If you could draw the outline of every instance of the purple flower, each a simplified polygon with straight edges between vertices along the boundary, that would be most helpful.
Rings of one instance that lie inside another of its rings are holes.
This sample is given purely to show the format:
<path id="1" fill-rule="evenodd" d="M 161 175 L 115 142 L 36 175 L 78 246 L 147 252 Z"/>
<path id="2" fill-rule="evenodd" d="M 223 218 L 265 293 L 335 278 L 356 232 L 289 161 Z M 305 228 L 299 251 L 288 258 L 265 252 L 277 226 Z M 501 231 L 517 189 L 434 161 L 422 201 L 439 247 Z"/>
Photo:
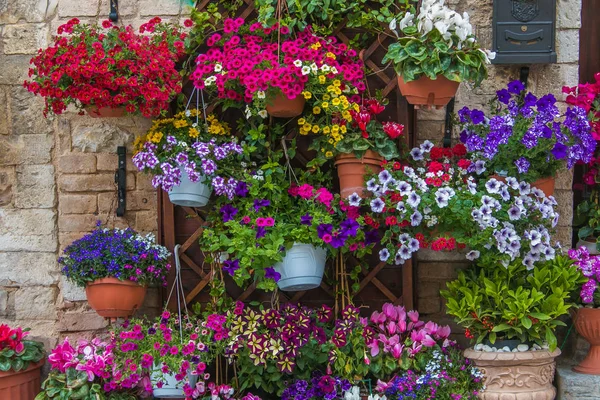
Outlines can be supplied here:
<path id="1" fill-rule="evenodd" d="M 513 94 L 519 94 L 526 89 L 523 83 L 519 80 L 514 80 L 508 84 L 508 91 Z"/>
<path id="2" fill-rule="evenodd" d="M 369 244 L 377 243 L 380 241 L 380 237 L 378 231 L 376 230 L 373 230 L 365 232 L 365 236 L 364 241 L 366 246 L 371 245 Z"/>
<path id="3" fill-rule="evenodd" d="M 530 92 L 524 97 L 524 106 L 527 107 L 531 107 L 535 105 L 538 99 L 537 98 L 537 97 Z"/>
<path id="4" fill-rule="evenodd" d="M 261 199 L 263 200 L 254 200 L 253 209 L 254 207 L 255 212 L 256 212 L 262 207 L 267 207 L 270 205 L 270 201 L 266 199 Z"/>
<path id="5" fill-rule="evenodd" d="M 229 204 L 225 204 L 227 205 L 222 206 L 220 210 L 220 211 L 223 215 L 223 222 L 227 222 L 233 220 L 235 216 L 238 212 L 238 209 Z"/>
<path id="6" fill-rule="evenodd" d="M 349 218 L 345 220 L 340 224 L 340 230 L 345 234 L 353 237 L 357 235 L 359 226 L 358 222 L 350 218 Z"/>
<path id="7" fill-rule="evenodd" d="M 327 234 L 331 234 L 333 230 L 333 226 L 330 224 L 320 224 L 317 228 L 318 237 L 323 240 L 323 236 Z"/>
<path id="8" fill-rule="evenodd" d="M 304 225 L 308 225 L 308 226 L 312 225 L 312 219 L 314 218 L 307 213 L 306 215 L 301 216 L 301 224 Z"/>
<path id="9" fill-rule="evenodd" d="M 475 109 L 471 111 L 471 120 L 475 125 L 482 123 L 485 119 L 485 115 L 482 111 Z"/>
<path id="10" fill-rule="evenodd" d="M 245 197 L 247 196 L 249 192 L 248 187 L 246 183 L 241 181 L 238 181 L 235 188 L 235 195 L 239 197 Z"/>
<path id="11" fill-rule="evenodd" d="M 555 158 L 558 159 L 562 159 L 566 157 L 567 153 L 568 147 L 561 143 L 557 142 L 554 147 L 551 151 Z"/>
<path id="12" fill-rule="evenodd" d="M 269 267 L 265 269 L 265 278 L 269 279 L 273 279 L 276 283 L 277 282 L 281 279 L 281 274 L 276 271 L 275 270 L 273 267 Z"/>
<path id="13" fill-rule="evenodd" d="M 502 89 L 502 90 L 497 91 L 497 95 L 498 99 L 501 103 L 508 104 L 509 100 L 510 100 L 511 96 L 510 92 L 506 89 Z"/>
<path id="14" fill-rule="evenodd" d="M 515 161 L 515 164 L 520 174 L 524 174 L 527 173 L 530 167 L 530 162 L 524 157 L 520 157 L 519 159 Z"/>
<path id="15" fill-rule="evenodd" d="M 266 228 L 265 228 L 262 226 L 258 226 L 256 229 L 256 239 L 259 239 L 265 236 L 266 234 Z"/>
<path id="16" fill-rule="evenodd" d="M 226 260 L 223 264 L 223 265 L 222 269 L 229 274 L 229 275 L 234 276 L 236 270 L 240 268 L 239 264 L 239 260 L 235 259 L 237 260 Z"/>
<path id="17" fill-rule="evenodd" d="M 463 124 L 468 122 L 468 117 L 470 117 L 470 109 L 466 106 L 465 106 L 457 112 L 460 120 L 460 123 L 464 123 Z"/>

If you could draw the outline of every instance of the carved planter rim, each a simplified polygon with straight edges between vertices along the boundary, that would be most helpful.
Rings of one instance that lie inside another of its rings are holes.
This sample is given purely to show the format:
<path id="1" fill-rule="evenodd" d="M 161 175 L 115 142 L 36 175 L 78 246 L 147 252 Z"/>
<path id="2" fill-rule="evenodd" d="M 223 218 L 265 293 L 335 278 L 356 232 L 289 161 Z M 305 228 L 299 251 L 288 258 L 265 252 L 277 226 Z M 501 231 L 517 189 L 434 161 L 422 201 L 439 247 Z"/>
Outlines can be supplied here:
<path id="1" fill-rule="evenodd" d="M 489 352 L 477 351 L 472 348 L 468 348 L 464 352 L 465 357 L 473 360 L 477 360 L 477 365 L 494 365 L 500 363 L 505 364 L 513 363 L 524 364 L 528 362 L 539 363 L 551 362 L 562 353 L 559 348 L 555 349 L 552 353 L 548 350 L 543 350 L 519 352 Z"/>

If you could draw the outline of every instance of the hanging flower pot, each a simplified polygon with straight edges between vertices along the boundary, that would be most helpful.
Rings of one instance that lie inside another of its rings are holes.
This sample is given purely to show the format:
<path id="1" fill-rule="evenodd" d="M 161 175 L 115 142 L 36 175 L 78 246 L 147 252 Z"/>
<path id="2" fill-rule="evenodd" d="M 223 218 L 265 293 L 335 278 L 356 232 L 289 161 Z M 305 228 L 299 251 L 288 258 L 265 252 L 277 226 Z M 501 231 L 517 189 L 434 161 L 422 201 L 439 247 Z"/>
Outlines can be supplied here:
<path id="1" fill-rule="evenodd" d="M 202 176 L 199 181 L 193 182 L 190 180 L 186 171 L 182 168 L 181 183 L 177 186 L 175 186 L 168 192 L 171 203 L 181 206 L 194 207 L 204 207 L 208 202 L 212 193 L 212 189 L 206 182 Z"/>
<path id="2" fill-rule="evenodd" d="M 410 104 L 429 108 L 433 106 L 439 108 L 447 105 L 456 94 L 460 83 L 448 79 L 442 75 L 438 76 L 436 80 L 432 80 L 424 75 L 415 81 L 405 82 L 402 76 L 398 75 L 398 81 L 399 89 L 402 94 Z"/>
<path id="3" fill-rule="evenodd" d="M 327 254 L 325 249 L 306 244 L 294 243 L 291 249 L 287 250 L 286 254 L 283 261 L 274 265 L 274 270 L 281 274 L 281 277 L 277 283 L 280 289 L 286 291 L 298 291 L 316 288 L 320 286 L 324 270 Z"/>
<path id="4" fill-rule="evenodd" d="M 547 178 L 542 178 L 537 180 L 530 185 L 533 187 L 535 187 L 541 190 L 547 197 L 552 195 L 554 194 L 555 186 L 555 177 L 545 177 Z"/>
<path id="5" fill-rule="evenodd" d="M 591 346 L 585 359 L 573 368 L 574 371 L 585 374 L 600 375 L 600 309 L 594 308 L 581 308 L 577 310 L 574 322 L 577 332 L 589 342 Z"/>
<path id="6" fill-rule="evenodd" d="M 41 389 L 41 367 L 44 365 L 45 359 L 34 364 L 32 364 L 26 369 L 16 372 L 12 370 L 5 372 L 0 372 L 0 399 L 21 400 L 33 400 L 40 391 Z"/>
<path id="7" fill-rule="evenodd" d="M 147 288 L 131 281 L 123 281 L 116 278 L 109 277 L 96 280 L 87 284 L 86 289 L 86 294 L 89 305 L 93 309 L 101 316 L 107 318 L 121 318 L 128 317 L 134 314 L 136 310 L 140 308 L 143 303 Z"/>
<path id="8" fill-rule="evenodd" d="M 90 117 L 95 118 L 112 118 L 123 117 L 126 111 L 124 107 L 110 108 L 112 107 L 104 107 L 98 108 L 95 106 L 87 106 L 85 108 L 86 112 Z"/>
<path id="9" fill-rule="evenodd" d="M 359 159 L 353 154 L 345 154 L 339 155 L 336 159 L 335 164 L 338 170 L 338 174 L 340 185 L 340 195 L 345 199 L 355 193 L 362 197 L 364 186 L 364 176 L 369 173 L 377 173 L 381 171 L 381 163 L 383 159 L 380 155 L 368 149 L 363 158 Z"/>
<path id="10" fill-rule="evenodd" d="M 185 396 L 183 388 L 186 383 L 189 383 L 193 388 L 196 384 L 198 379 L 197 375 L 188 374 L 187 379 L 179 381 L 175 378 L 175 374 L 160 374 L 160 367 L 155 367 L 152 376 L 152 380 L 160 382 L 160 385 L 156 384 L 153 385 L 153 396 L 156 398 L 184 398 Z"/>
<path id="11" fill-rule="evenodd" d="M 485 389 L 477 396 L 481 400 L 514 399 L 530 399 L 553 400 L 556 395 L 556 390 L 552 383 L 554 378 L 556 365 L 555 360 L 561 353 L 559 349 L 551 352 L 545 350 L 518 352 L 492 352 L 476 351 L 471 348 L 464 351 L 465 357 L 471 359 L 474 363 L 485 375 L 484 381 Z"/>
<path id="12" fill-rule="evenodd" d="M 266 109 L 269 115 L 280 118 L 292 118 L 301 115 L 303 111 L 305 103 L 305 99 L 302 95 L 298 95 L 296 98 L 290 99 L 282 93 L 278 93 L 275 97 L 267 102 Z"/>
<path id="13" fill-rule="evenodd" d="M 597 241 L 594 237 L 589 237 L 585 239 L 580 239 L 577 243 L 575 248 L 578 249 L 581 247 L 585 247 L 588 251 L 590 255 L 596 255 L 600 254 L 600 253 L 597 249 Z"/>

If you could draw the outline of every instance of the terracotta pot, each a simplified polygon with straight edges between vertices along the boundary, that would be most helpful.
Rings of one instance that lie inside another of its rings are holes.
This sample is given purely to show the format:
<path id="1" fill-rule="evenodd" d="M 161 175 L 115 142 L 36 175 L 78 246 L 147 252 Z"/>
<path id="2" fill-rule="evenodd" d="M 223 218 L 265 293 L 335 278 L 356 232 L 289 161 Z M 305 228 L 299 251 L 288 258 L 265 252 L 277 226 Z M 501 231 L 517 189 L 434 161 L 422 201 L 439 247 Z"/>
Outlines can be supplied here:
<path id="1" fill-rule="evenodd" d="M 556 396 L 556 390 L 552 384 L 556 367 L 555 358 L 561 354 L 559 348 L 552 352 L 546 350 L 507 353 L 475 351 L 471 348 L 464 351 L 464 355 L 473 361 L 485 377 L 484 382 L 486 389 L 477 396 L 480 400 L 553 400 Z"/>
<path id="2" fill-rule="evenodd" d="M 352 154 L 342 154 L 336 158 L 335 165 L 337 166 L 340 185 L 340 194 L 344 199 L 355 193 L 363 198 L 364 184 L 364 176 L 368 173 L 377 173 L 381 171 L 380 163 L 384 160 L 380 155 L 370 150 L 368 150 L 362 159 L 358 159 Z"/>
<path id="3" fill-rule="evenodd" d="M 274 99 L 270 100 L 266 106 L 266 109 L 269 115 L 280 118 L 291 118 L 301 115 L 304 108 L 305 102 L 305 98 L 301 95 L 300 95 L 293 99 L 290 99 L 281 93 L 278 93 Z"/>
<path id="4" fill-rule="evenodd" d="M 31 364 L 27 369 L 16 372 L 12 371 L 4 372 L 0 372 L 0 399 L 21 400 L 33 400 L 37 394 L 41 391 L 41 367 L 44 365 L 45 359 L 35 364 Z"/>
<path id="5" fill-rule="evenodd" d="M 424 75 L 417 80 L 409 82 L 405 82 L 402 76 L 398 75 L 398 82 L 399 88 L 403 96 L 407 99 L 408 103 L 418 106 L 423 106 L 429 108 L 433 106 L 440 108 L 447 105 L 456 94 L 460 83 L 452 81 L 441 75 L 435 80 L 432 80 Z"/>
<path id="6" fill-rule="evenodd" d="M 555 177 L 549 177 L 545 178 L 542 178 L 537 180 L 530 185 L 543 191 L 544 192 L 546 196 L 550 196 L 554 194 L 555 184 Z"/>
<path id="7" fill-rule="evenodd" d="M 89 305 L 101 316 L 107 318 L 121 318 L 128 317 L 134 314 L 137 309 L 141 307 L 146 293 L 146 287 L 140 285 L 135 282 L 123 281 L 113 277 L 100 279 L 90 283 L 86 287 L 86 294 Z"/>
<path id="8" fill-rule="evenodd" d="M 574 371 L 585 374 L 600 375 L 600 309 L 592 308 L 580 308 L 577 312 L 574 322 L 577 332 L 589 342 L 591 346 L 585 359 L 578 365 L 572 368 Z"/>
<path id="9" fill-rule="evenodd" d="M 110 118 L 123 117 L 126 111 L 124 107 L 113 108 L 107 107 L 103 107 L 99 109 L 94 106 L 85 107 L 87 113 L 90 117 L 95 118 Z"/>

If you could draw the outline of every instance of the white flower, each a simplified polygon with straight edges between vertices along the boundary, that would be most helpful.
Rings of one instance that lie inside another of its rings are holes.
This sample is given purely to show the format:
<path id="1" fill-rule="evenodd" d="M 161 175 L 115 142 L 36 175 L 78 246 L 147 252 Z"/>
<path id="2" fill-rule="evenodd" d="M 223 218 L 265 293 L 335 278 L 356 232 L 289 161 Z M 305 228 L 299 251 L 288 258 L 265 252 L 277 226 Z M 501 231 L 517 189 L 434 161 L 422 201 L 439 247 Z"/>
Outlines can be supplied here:
<path id="1" fill-rule="evenodd" d="M 306 75 L 310 74 L 311 70 L 309 66 L 303 66 L 301 71 L 302 75 Z"/>
<path id="2" fill-rule="evenodd" d="M 262 118 L 264 119 L 267 118 L 268 114 L 269 113 L 265 110 L 262 110 L 258 112 L 258 115 Z"/>
<path id="3" fill-rule="evenodd" d="M 302 67 L 303 64 L 301 60 L 297 59 L 299 60 L 295 60 L 293 64 L 295 64 L 293 65 L 299 68 Z"/>
<path id="4" fill-rule="evenodd" d="M 480 257 L 480 252 L 476 250 L 471 250 L 471 251 L 467 253 L 466 258 L 471 261 L 473 261 L 476 259 Z"/>
<path id="5" fill-rule="evenodd" d="M 360 206 L 361 198 L 356 192 L 353 192 L 348 198 L 349 204 L 352 206 Z"/>
<path id="6" fill-rule="evenodd" d="M 247 105 L 246 104 L 245 115 L 246 119 L 249 119 L 252 115 L 252 113 L 250 107 Z"/>
<path id="7" fill-rule="evenodd" d="M 329 65 L 325 64 L 324 63 L 321 67 L 321 71 L 327 73 L 331 70 L 331 67 Z"/>
<path id="8" fill-rule="evenodd" d="M 266 95 L 264 91 L 260 90 L 262 91 L 257 91 L 256 94 L 257 98 L 260 99 L 265 99 Z"/>
<path id="9" fill-rule="evenodd" d="M 214 69 L 215 72 L 221 72 L 222 70 L 222 65 L 220 63 L 216 63 Z"/>
<path id="10" fill-rule="evenodd" d="M 318 67 L 316 63 L 313 62 L 310 66 L 310 68 L 313 72 L 317 72 L 318 71 Z"/>
<path id="11" fill-rule="evenodd" d="M 389 250 L 388 252 L 387 248 L 385 248 L 379 251 L 379 255 L 380 261 L 385 262 L 389 259 L 390 255 Z"/>
<path id="12" fill-rule="evenodd" d="M 421 151 L 426 152 L 430 152 L 434 145 L 431 141 L 427 140 L 425 140 L 420 146 Z"/>
<path id="13" fill-rule="evenodd" d="M 190 117 L 191 113 L 190 110 L 186 110 L 185 113 L 186 116 L 189 117 Z"/>
<path id="14" fill-rule="evenodd" d="M 338 74 L 338 71 L 336 67 L 334 66 L 335 67 L 331 67 L 331 73 L 336 74 Z"/>
<path id="15" fill-rule="evenodd" d="M 390 21 L 389 25 L 389 29 L 394 32 L 396 32 L 397 24 L 396 18 L 394 18 Z"/>

